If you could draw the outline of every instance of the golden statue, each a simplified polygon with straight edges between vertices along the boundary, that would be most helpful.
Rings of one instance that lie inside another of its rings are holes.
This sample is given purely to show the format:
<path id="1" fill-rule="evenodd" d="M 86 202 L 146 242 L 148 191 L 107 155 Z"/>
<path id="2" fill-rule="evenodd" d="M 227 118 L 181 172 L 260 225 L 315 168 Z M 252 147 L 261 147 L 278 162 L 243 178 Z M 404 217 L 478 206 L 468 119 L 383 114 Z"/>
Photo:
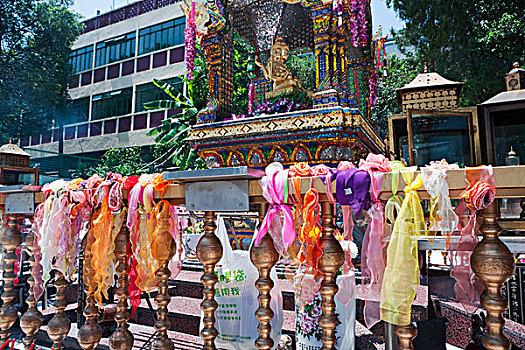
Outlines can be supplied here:
<path id="1" fill-rule="evenodd" d="M 304 91 L 301 85 L 300 79 L 293 77 L 290 69 L 285 64 L 289 56 L 289 47 L 286 43 L 283 38 L 279 36 L 276 39 L 272 47 L 270 58 L 266 66 L 260 62 L 258 56 L 255 62 L 261 69 L 266 79 L 273 81 L 273 91 L 265 94 L 266 99 L 276 97 L 282 94 L 290 93 L 297 90 Z"/>

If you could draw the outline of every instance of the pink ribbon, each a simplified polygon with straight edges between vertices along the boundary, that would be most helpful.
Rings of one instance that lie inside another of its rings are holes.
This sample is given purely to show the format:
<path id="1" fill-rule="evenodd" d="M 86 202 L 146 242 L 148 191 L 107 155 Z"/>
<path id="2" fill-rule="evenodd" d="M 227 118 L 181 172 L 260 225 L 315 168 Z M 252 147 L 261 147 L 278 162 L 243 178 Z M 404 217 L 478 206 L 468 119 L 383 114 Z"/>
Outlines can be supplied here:
<path id="1" fill-rule="evenodd" d="M 40 230 L 43 222 L 44 208 L 44 203 L 40 203 L 37 207 L 35 211 L 33 224 L 31 229 L 34 235 L 33 251 L 33 255 L 35 260 L 35 264 L 31 272 L 31 276 L 32 275 L 35 282 L 33 289 L 35 300 L 39 300 L 42 295 L 44 291 L 43 287 L 44 283 L 42 278 L 43 270 L 41 263 L 42 258 L 41 249 L 40 245 L 38 243 L 41 238 L 41 234 Z"/>
<path id="2" fill-rule="evenodd" d="M 364 236 L 361 257 L 361 267 L 363 280 L 362 285 L 365 303 L 363 312 L 366 325 L 369 329 L 380 320 L 380 306 L 382 282 L 385 269 L 385 262 L 383 253 L 384 235 L 384 206 L 379 199 L 379 195 L 382 183 L 383 173 L 375 171 L 371 173 L 372 181 L 372 193 L 371 197 L 373 204 L 368 212 L 370 221 Z"/>
<path id="3" fill-rule="evenodd" d="M 283 215 L 281 237 L 280 237 L 284 245 L 284 252 L 286 252 L 295 239 L 295 230 L 292 212 L 289 205 L 285 204 L 284 193 L 284 186 L 286 181 L 288 181 L 288 170 L 279 170 L 266 177 L 266 190 L 264 195 L 270 204 L 269 210 L 268 210 L 255 239 L 255 244 L 258 245 L 266 233 L 270 232 L 271 236 L 274 226 L 274 221 L 281 222 L 281 212 Z"/>
<path id="4" fill-rule="evenodd" d="M 371 188 L 370 190 L 372 205 L 368 212 L 369 222 L 364 236 L 361 255 L 362 286 L 364 294 L 364 299 L 365 303 L 363 312 L 366 325 L 369 329 L 380 320 L 380 311 L 381 289 L 386 265 L 383 253 L 383 244 L 385 244 L 384 230 L 385 216 L 385 207 L 379 199 L 384 172 L 391 172 L 391 166 L 389 161 L 382 155 L 378 155 L 370 153 L 365 160 L 361 159 L 359 165 L 359 170 L 364 170 L 369 172 L 371 179 Z"/>

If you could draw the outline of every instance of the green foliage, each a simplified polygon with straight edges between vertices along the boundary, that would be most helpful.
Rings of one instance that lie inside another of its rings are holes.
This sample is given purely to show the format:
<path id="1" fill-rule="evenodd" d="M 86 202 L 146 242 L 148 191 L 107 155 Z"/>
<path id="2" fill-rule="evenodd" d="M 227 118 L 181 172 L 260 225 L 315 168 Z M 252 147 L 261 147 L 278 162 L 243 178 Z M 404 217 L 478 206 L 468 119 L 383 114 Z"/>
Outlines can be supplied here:
<path id="1" fill-rule="evenodd" d="M 299 78 L 301 82 L 302 87 L 310 91 L 316 91 L 315 70 L 315 56 L 311 53 L 291 54 L 286 64 L 293 72 L 293 76 Z"/>
<path id="2" fill-rule="evenodd" d="M 385 70 L 387 75 L 380 78 L 378 82 L 378 97 L 377 102 L 372 110 L 372 120 L 377 127 L 381 138 L 385 138 L 388 133 L 388 115 L 402 112 L 398 105 L 396 89 L 400 88 L 412 81 L 419 73 L 423 71 L 422 63 L 417 61 L 410 55 L 406 58 L 401 59 L 394 55 L 388 57 L 387 66 Z"/>
<path id="3" fill-rule="evenodd" d="M 485 0 L 455 0 L 449 1 L 429 0 L 422 6 L 421 0 L 387 0 L 387 4 L 392 6 L 406 24 L 406 28 L 398 32 L 397 39 L 402 50 L 415 50 L 417 61 L 430 61 L 432 69 L 449 79 L 465 82 L 460 101 L 461 105 L 473 105 L 481 102 L 504 90 L 504 76 L 512 67 L 512 62 L 525 59 L 525 2 L 521 0 L 505 0 L 501 1 Z"/>
<path id="4" fill-rule="evenodd" d="M 39 132 L 48 127 L 52 119 L 59 119 L 64 112 L 69 101 L 67 86 L 70 74 L 69 55 L 71 46 L 81 32 L 82 26 L 77 15 L 69 10 L 70 1 L 47 0 L 43 1 L 31 0 L 0 0 L 0 95 L 0 142 L 5 143 L 10 137 L 17 138 Z"/>
<path id="5" fill-rule="evenodd" d="M 108 172 L 115 172 L 125 176 L 136 175 L 140 175 L 146 173 L 160 172 L 172 165 L 169 156 L 175 146 L 169 143 L 165 145 L 158 144 L 153 146 L 139 146 L 127 148 L 110 149 L 103 155 L 101 164 L 87 172 L 87 177 L 96 173 L 103 177 Z"/>
<path id="6" fill-rule="evenodd" d="M 233 99 L 232 114 L 246 114 L 248 111 L 248 92 L 250 81 L 250 79 L 247 73 L 248 71 L 249 58 L 254 49 L 246 43 L 241 36 L 234 31 L 234 42 L 233 79 Z"/>
<path id="7" fill-rule="evenodd" d="M 170 157 L 175 165 L 182 170 L 204 168 L 204 162 L 186 140 L 189 135 L 192 126 L 196 124 L 196 119 L 198 111 L 191 99 L 174 90 L 171 85 L 159 80 L 154 80 L 153 83 L 167 93 L 172 97 L 172 101 L 161 101 L 164 102 L 171 102 L 169 109 L 181 109 L 180 113 L 174 115 L 163 121 L 161 125 L 151 130 L 146 134 L 149 136 L 155 136 L 155 142 L 161 145 L 173 145 Z M 159 101 L 155 101 L 145 104 L 146 109 L 156 108 L 160 105 Z"/>

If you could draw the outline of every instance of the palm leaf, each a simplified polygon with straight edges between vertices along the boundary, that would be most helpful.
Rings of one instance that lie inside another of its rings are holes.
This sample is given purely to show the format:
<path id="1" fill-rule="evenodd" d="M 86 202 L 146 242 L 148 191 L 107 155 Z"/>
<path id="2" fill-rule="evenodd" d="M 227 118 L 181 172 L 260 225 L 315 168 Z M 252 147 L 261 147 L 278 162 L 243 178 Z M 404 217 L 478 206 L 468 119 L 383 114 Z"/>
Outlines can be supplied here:
<path id="1" fill-rule="evenodd" d="M 177 103 L 177 101 L 171 100 L 156 100 L 158 101 L 153 101 L 145 103 L 144 106 L 147 109 L 175 109 L 180 108 L 180 103 Z"/>
<path id="2" fill-rule="evenodd" d="M 173 99 L 180 102 L 180 98 L 181 94 L 175 87 L 168 83 L 161 80 L 153 79 L 153 83 L 162 90 Z"/>

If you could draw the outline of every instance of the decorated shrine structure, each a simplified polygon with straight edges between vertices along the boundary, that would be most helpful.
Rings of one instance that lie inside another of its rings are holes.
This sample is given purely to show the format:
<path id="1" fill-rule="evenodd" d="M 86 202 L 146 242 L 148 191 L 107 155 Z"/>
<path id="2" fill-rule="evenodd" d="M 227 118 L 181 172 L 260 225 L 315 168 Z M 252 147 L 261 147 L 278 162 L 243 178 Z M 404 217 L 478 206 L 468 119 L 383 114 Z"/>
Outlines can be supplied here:
<path id="1" fill-rule="evenodd" d="M 375 98 L 376 70 L 383 61 L 375 59 L 382 40 L 372 40 L 370 3 L 366 0 L 338 1 L 280 0 L 232 1 L 210 0 L 203 6 L 193 3 L 195 11 L 191 11 L 189 1 L 184 6 L 189 17 L 189 28 L 193 22 L 207 61 L 209 86 L 207 107 L 198 113 L 198 125 L 194 127 L 189 139 L 210 167 L 247 166 L 261 168 L 274 161 L 289 165 L 299 161 L 307 161 L 311 164 L 335 165 L 342 160 L 354 160 L 365 157 L 369 152 L 381 152 L 384 147 L 383 141 L 378 137 L 370 120 L 370 108 Z M 313 101 L 308 107 L 286 113 L 264 114 L 232 120 L 233 91 L 238 88 L 233 83 L 232 63 L 234 34 L 239 35 L 254 49 L 254 60 L 252 82 L 249 104 L 258 104 L 303 92 Z M 305 52 L 314 56 L 315 90 L 308 91 L 287 65 L 288 58 Z"/>

